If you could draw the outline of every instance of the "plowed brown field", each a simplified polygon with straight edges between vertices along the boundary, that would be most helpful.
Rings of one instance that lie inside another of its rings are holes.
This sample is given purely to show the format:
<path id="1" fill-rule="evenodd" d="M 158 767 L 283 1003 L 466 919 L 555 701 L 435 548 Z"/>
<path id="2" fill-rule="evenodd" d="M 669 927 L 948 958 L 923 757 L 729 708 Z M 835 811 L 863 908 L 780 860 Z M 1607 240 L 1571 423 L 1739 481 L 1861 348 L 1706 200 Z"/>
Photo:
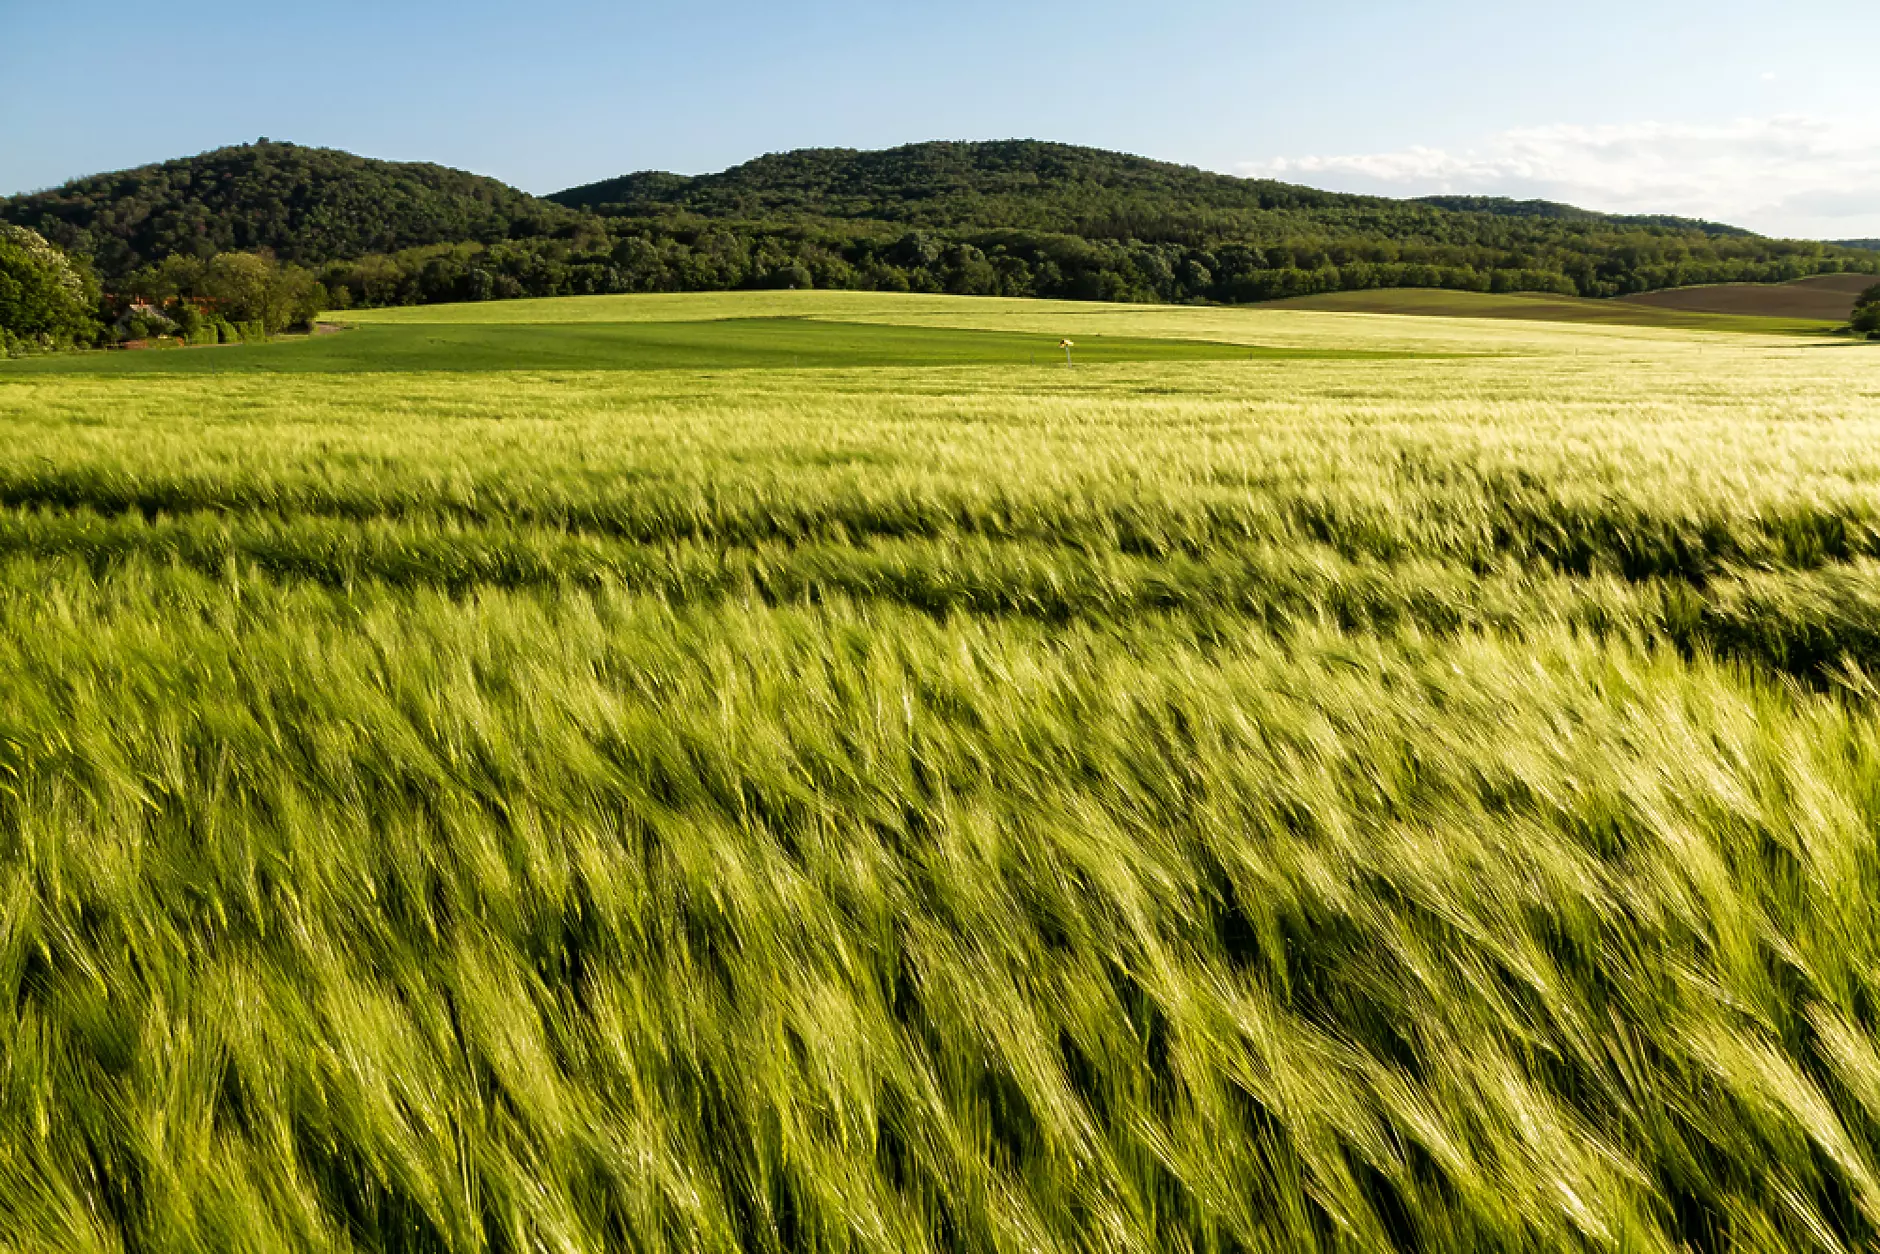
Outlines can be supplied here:
<path id="1" fill-rule="evenodd" d="M 1857 295 L 1880 281 L 1880 277 L 1868 274 L 1841 274 L 1815 277 L 1781 284 L 1728 284 L 1672 289 L 1622 298 L 1623 303 L 1692 312 L 1833 320 L 1845 320 L 1850 316 Z"/>

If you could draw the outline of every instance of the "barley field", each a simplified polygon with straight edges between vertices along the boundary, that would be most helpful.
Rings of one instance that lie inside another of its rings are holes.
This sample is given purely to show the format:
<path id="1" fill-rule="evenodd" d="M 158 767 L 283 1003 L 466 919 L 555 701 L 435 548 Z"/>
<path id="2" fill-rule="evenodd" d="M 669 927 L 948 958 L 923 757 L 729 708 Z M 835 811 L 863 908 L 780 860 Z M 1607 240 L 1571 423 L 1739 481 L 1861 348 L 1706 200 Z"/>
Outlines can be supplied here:
<path id="1" fill-rule="evenodd" d="M 536 302 L 357 315 L 353 354 L 384 328 L 440 337 L 393 369 L 248 369 L 327 342 L 0 368 L 0 1248 L 25 1251 L 1858 1251 L 1880 1239 L 1880 352 L 1820 341 L 1665 329 L 1261 310 L 1139 309 L 829 293 Z M 614 328 L 786 317 L 803 369 L 695 337 L 663 368 L 657 335 L 604 332 L 573 355 L 483 368 L 446 327 Z M 1070 370 L 1051 356 L 1060 337 L 1119 346 Z"/>

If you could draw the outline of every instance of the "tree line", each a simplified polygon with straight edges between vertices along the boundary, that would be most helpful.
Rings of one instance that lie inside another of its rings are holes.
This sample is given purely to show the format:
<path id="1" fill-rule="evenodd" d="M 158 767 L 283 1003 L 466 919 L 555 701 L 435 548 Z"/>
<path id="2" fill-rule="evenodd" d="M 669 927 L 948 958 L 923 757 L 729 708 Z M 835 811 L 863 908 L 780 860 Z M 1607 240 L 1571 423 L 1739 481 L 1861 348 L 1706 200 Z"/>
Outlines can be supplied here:
<path id="1" fill-rule="evenodd" d="M 1674 240 L 1645 236 L 1601 257 L 1533 255 L 1475 246 L 1296 237 L 1261 246 L 1231 243 L 1203 246 L 1014 230 L 964 231 L 856 229 L 852 224 L 727 222 L 690 218 L 615 218 L 604 229 L 555 238 L 417 248 L 329 264 L 318 271 L 335 307 L 487 300 L 529 296 L 781 288 L 820 288 L 1162 303 L 1247 303 L 1330 292 L 1402 287 L 1608 296 L 1705 283 L 1775 282 L 1863 268 L 1858 261 L 1808 250 L 1693 251 Z"/>
<path id="2" fill-rule="evenodd" d="M 0 358 L 168 337 L 190 344 L 249 341 L 283 331 L 308 328 L 314 316 L 327 307 L 327 291 L 312 272 L 263 254 L 221 253 L 206 260 L 178 255 L 133 273 L 112 292 L 104 291 L 83 259 L 75 259 L 26 228 L 0 222 Z"/>
<path id="3" fill-rule="evenodd" d="M 1012 231 L 977 233 L 959 239 L 929 231 L 857 235 L 824 228 L 668 221 L 633 233 L 428 246 L 305 267 L 257 253 L 179 254 L 140 268 L 104 290 L 81 259 L 70 259 L 32 232 L 9 226 L 0 243 L 0 352 L 176 337 L 195 344 L 243 340 L 307 327 L 324 310 L 549 296 L 768 289 L 841 289 L 1163 303 L 1237 303 L 1369 288 L 1414 287 L 1465 291 L 1578 293 L 1580 288 L 1566 272 L 1514 268 L 1457 248 L 1401 248 L 1371 252 L 1307 241 L 1265 249 L 1231 245 L 1212 249 Z M 1787 280 L 1821 272 L 1804 256 L 1719 268 L 1697 259 L 1664 254 L 1657 262 L 1668 286 L 1702 282 Z"/>

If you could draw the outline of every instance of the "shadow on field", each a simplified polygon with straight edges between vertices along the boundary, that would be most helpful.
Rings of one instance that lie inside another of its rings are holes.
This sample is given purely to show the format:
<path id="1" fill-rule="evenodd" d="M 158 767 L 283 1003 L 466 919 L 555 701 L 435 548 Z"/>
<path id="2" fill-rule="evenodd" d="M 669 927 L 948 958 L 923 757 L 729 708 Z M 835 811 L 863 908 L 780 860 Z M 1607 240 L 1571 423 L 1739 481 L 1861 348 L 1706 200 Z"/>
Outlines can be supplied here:
<path id="1" fill-rule="evenodd" d="M 824 321 L 787 317 L 663 323 L 588 323 L 553 325 L 394 324 L 361 326 L 339 334 L 240 348 L 75 354 L 0 363 L 0 378 L 8 374 L 309 373 L 612 371 L 867 368 L 1006 365 L 1065 368 L 1065 357 L 1057 338 L 1009 332 Z M 1342 360 L 1397 359 L 1411 354 L 1339 350 L 1270 348 L 1186 340 L 1097 336 L 1077 342 L 1071 357 L 1076 365 L 1152 362 L 1324 359 Z"/>

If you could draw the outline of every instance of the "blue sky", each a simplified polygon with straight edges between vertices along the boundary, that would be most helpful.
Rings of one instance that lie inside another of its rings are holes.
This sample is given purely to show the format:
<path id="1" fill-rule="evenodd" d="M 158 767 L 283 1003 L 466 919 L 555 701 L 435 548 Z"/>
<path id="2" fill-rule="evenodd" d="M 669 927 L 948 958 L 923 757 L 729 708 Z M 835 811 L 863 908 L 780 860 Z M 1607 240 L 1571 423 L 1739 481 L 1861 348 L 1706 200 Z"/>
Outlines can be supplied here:
<path id="1" fill-rule="evenodd" d="M 878 147 L 931 138 L 1038 137 L 1117 148 L 1234 173 L 1267 174 L 1324 187 L 1407 195 L 1451 191 L 1550 196 L 1610 210 L 1674 212 L 1720 218 L 1774 233 L 1821 237 L 1880 236 L 1880 115 L 1873 89 L 1880 6 L 1694 3 L 1234 3 L 1219 0 L 1053 3 L 609 3 L 392 0 L 202 7 L 0 0 L 0 195 L 265 136 L 391 158 L 432 160 L 492 175 L 538 193 L 648 167 L 700 173 L 771 151 L 814 145 Z"/>

